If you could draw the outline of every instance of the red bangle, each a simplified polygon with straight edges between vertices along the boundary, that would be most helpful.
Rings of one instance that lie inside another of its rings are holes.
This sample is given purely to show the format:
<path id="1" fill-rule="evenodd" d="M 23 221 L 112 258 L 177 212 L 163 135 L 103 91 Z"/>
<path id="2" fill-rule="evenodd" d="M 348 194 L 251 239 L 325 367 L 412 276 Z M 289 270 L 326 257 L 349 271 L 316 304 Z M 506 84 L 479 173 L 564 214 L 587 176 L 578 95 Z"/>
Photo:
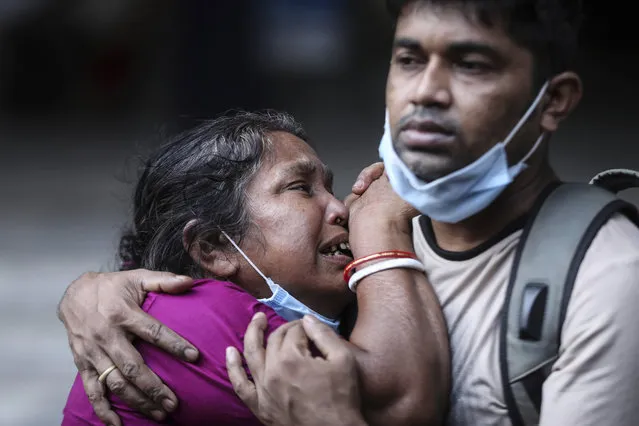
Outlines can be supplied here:
<path id="1" fill-rule="evenodd" d="M 349 281 L 351 275 L 355 272 L 355 268 L 360 265 L 374 260 L 389 258 L 410 258 L 417 259 L 417 256 L 413 253 L 404 251 L 393 250 L 389 251 L 384 251 L 365 256 L 361 258 L 351 261 L 345 268 L 343 277 L 345 282 Z"/>

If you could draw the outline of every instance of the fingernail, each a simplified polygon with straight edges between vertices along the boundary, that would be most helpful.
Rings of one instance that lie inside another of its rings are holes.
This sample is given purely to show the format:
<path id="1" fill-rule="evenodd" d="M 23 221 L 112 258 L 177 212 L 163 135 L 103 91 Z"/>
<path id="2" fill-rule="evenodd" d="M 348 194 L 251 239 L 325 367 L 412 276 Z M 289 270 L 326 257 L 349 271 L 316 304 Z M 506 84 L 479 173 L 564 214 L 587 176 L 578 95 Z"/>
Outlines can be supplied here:
<path id="1" fill-rule="evenodd" d="M 236 357 L 237 353 L 234 349 L 233 347 L 227 347 L 226 350 L 226 354 L 227 362 L 232 362 L 236 361 Z"/>
<path id="2" fill-rule="evenodd" d="M 198 351 L 192 348 L 186 348 L 184 352 L 185 358 L 189 361 L 193 361 L 197 360 L 199 353 L 198 355 Z"/>
<path id="3" fill-rule="evenodd" d="M 258 312 L 253 315 L 252 320 L 253 321 L 257 320 L 258 318 L 265 315 L 263 312 Z"/>
<path id="4" fill-rule="evenodd" d="M 160 421 L 164 420 L 164 419 L 166 415 L 163 411 L 158 410 L 154 410 L 150 412 L 152 416 L 155 420 Z"/>
<path id="5" fill-rule="evenodd" d="M 353 186 L 354 189 L 360 189 L 363 184 L 364 183 L 360 180 L 357 180 Z"/>
<path id="6" fill-rule="evenodd" d="M 191 279 L 190 277 L 181 275 L 177 275 L 173 278 L 178 281 L 183 281 Z"/>
<path id="7" fill-rule="evenodd" d="M 172 400 L 168 398 L 165 398 L 162 403 L 163 407 L 168 411 L 172 411 L 176 408 L 177 404 Z"/>

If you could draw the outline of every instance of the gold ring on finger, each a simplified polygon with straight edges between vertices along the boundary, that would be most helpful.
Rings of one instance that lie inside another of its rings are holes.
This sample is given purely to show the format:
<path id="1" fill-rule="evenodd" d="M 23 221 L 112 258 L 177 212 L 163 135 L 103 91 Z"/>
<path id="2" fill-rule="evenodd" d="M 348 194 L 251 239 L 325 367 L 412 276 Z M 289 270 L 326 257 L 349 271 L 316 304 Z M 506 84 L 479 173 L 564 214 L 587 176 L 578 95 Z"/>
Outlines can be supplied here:
<path id="1" fill-rule="evenodd" d="M 108 368 L 98 377 L 98 381 L 103 384 L 106 380 L 107 376 L 113 371 L 118 368 L 115 366 L 117 365 L 113 365 Z"/>

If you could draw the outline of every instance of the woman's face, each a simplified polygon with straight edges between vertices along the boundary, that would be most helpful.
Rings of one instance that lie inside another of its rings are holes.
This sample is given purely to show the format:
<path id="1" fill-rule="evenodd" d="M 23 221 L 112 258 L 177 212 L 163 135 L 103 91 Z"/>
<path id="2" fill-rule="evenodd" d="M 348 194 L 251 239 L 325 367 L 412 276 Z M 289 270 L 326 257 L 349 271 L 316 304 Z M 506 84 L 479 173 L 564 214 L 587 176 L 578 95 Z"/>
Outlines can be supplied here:
<path id="1" fill-rule="evenodd" d="M 274 132 L 269 135 L 272 145 L 261 166 L 247 189 L 247 205 L 249 209 L 252 225 L 240 246 L 261 271 L 292 294 L 303 303 L 319 313 L 331 317 L 337 317 L 353 297 L 342 277 L 344 268 L 353 258 L 334 249 L 348 243 L 348 233 L 345 226 L 348 222 L 348 211 L 344 204 L 332 194 L 332 175 L 311 147 L 299 138 L 284 132 Z M 268 297 L 271 293 L 266 283 L 245 260 L 240 259 L 240 267 L 236 278 L 237 282 L 259 297 Z"/>

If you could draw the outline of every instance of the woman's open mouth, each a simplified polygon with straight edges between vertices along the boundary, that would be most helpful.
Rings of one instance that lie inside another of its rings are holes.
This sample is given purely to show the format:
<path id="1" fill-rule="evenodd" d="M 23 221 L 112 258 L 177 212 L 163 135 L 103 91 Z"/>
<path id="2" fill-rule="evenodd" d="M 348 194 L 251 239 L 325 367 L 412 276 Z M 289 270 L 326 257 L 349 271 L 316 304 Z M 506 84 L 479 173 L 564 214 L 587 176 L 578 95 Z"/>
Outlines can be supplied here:
<path id="1" fill-rule="evenodd" d="M 344 267 L 353 260 L 353 256 L 348 242 L 344 242 L 332 245 L 325 250 L 320 253 L 329 261 Z"/>

